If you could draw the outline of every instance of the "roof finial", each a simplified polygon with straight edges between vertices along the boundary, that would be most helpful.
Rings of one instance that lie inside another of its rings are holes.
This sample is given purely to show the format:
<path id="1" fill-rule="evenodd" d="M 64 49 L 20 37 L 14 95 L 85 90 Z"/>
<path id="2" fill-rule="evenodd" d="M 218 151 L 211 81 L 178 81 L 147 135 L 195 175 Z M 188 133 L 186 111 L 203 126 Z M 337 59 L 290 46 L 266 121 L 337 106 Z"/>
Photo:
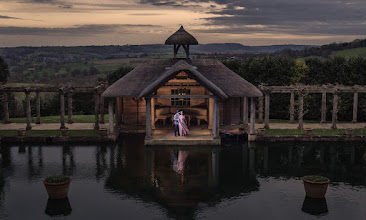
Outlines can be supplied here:
<path id="1" fill-rule="evenodd" d="M 181 26 L 179 30 L 184 30 L 184 28 L 182 24 L 181 25 Z"/>

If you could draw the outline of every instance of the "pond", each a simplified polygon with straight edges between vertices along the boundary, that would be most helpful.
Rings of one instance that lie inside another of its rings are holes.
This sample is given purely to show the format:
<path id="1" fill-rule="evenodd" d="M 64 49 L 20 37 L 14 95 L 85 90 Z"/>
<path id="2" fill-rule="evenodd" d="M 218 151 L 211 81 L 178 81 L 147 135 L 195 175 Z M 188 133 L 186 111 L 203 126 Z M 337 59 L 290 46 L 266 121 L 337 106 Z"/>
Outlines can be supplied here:
<path id="1" fill-rule="evenodd" d="M 0 200 L 0 219 L 49 219 L 53 218 L 72 219 L 201 219 L 349 219 L 366 219 L 366 180 L 365 143 L 262 143 L 250 144 L 239 140 L 227 141 L 220 147 L 197 146 L 191 147 L 144 147 L 143 142 L 144 136 L 125 136 L 116 145 L 19 145 L 15 146 L 1 145 Z M 63 200 L 49 200 L 42 181 L 47 176 L 57 174 L 69 175 L 72 179 L 68 198 Z M 301 177 L 309 174 L 321 174 L 330 178 L 331 182 L 325 199 L 306 199 Z"/>

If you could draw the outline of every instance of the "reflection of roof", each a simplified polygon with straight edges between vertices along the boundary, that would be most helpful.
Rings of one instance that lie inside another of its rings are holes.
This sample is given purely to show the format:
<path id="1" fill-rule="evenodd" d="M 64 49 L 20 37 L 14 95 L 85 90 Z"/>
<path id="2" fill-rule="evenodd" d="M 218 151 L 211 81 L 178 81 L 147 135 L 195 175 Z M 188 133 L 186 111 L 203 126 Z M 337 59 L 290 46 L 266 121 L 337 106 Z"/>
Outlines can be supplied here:
<path id="1" fill-rule="evenodd" d="M 182 45 L 197 45 L 198 43 L 196 39 L 183 28 L 183 26 L 181 26 L 181 28 L 168 38 L 165 43 L 167 45 L 175 45 L 173 44 Z"/>
<path id="2" fill-rule="evenodd" d="M 200 59 L 188 61 L 183 60 L 177 61 L 173 59 L 162 60 L 161 59 L 147 61 L 141 64 L 122 78 L 107 88 L 107 89 L 103 94 L 104 97 L 143 97 L 152 93 L 156 89 L 163 85 L 181 71 L 185 71 L 190 76 L 215 95 L 221 98 L 234 97 L 255 97 L 262 96 L 262 93 L 253 85 L 229 69 L 219 61 L 215 59 Z"/>

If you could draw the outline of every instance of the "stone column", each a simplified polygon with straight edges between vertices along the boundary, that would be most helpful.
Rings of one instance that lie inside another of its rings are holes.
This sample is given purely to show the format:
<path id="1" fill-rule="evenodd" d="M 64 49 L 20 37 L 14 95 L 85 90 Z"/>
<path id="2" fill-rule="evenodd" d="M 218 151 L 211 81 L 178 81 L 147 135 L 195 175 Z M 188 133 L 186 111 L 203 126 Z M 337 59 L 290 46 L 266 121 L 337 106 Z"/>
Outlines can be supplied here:
<path id="1" fill-rule="evenodd" d="M 146 102 L 146 137 L 144 137 L 148 139 L 152 138 L 152 131 L 151 114 L 151 98 L 145 98 Z"/>
<path id="2" fill-rule="evenodd" d="M 295 92 L 293 91 L 291 91 L 290 102 L 289 112 L 290 114 L 290 122 L 288 123 L 294 124 L 295 110 L 295 106 L 294 108 L 295 102 Z"/>
<path id="3" fill-rule="evenodd" d="M 258 103 L 259 101 L 258 106 L 258 123 L 262 124 L 263 122 L 263 96 L 261 96 L 257 99 L 259 100 Z"/>
<path id="4" fill-rule="evenodd" d="M 114 115 L 113 110 L 114 112 L 113 103 L 113 98 L 108 98 L 108 106 L 109 122 L 109 130 L 108 132 L 109 136 L 114 136 Z"/>
<path id="5" fill-rule="evenodd" d="M 68 123 L 71 124 L 73 123 L 72 118 L 73 112 L 72 99 L 73 93 L 74 92 L 70 91 L 68 93 Z"/>
<path id="6" fill-rule="evenodd" d="M 104 97 L 102 96 L 100 96 L 100 124 L 105 124 L 105 120 L 104 122 L 105 118 L 104 120 L 105 110 L 104 106 L 105 104 Z"/>
<path id="7" fill-rule="evenodd" d="M 243 123 L 246 128 L 248 125 L 248 97 L 244 97 L 243 100 Z"/>
<path id="8" fill-rule="evenodd" d="M 59 91 L 60 95 L 60 110 L 61 124 L 60 129 L 64 129 L 66 128 L 65 125 L 65 107 L 64 92 L 63 88 L 62 87 Z"/>
<path id="9" fill-rule="evenodd" d="M 95 111 L 94 109 L 95 119 L 94 130 L 99 130 L 99 99 L 100 95 L 98 89 L 96 89 L 94 94 L 95 104 Z"/>
<path id="10" fill-rule="evenodd" d="M 320 123 L 325 123 L 326 121 L 326 91 L 323 91 L 322 94 L 322 98 L 321 113 L 321 119 Z"/>
<path id="11" fill-rule="evenodd" d="M 36 93 L 36 116 L 37 116 L 36 120 L 36 124 L 41 124 L 40 119 L 40 93 L 38 90 Z"/>
<path id="12" fill-rule="evenodd" d="M 219 131 L 220 117 L 219 119 L 220 111 L 219 101 L 215 96 L 214 100 L 213 113 L 213 137 L 215 138 L 219 138 Z"/>
<path id="13" fill-rule="evenodd" d="M 299 123 L 297 128 L 299 129 L 303 129 L 303 124 L 304 108 L 303 110 L 304 98 L 303 100 L 304 96 L 303 91 L 299 91 L 299 95 L 298 100 L 299 98 L 298 116 L 298 123 Z"/>
<path id="14" fill-rule="evenodd" d="M 254 99 L 256 98 L 252 97 L 251 98 L 251 104 L 250 119 L 250 129 L 249 134 L 252 135 L 256 134 L 255 129 L 255 103 Z"/>
<path id="15" fill-rule="evenodd" d="M 4 93 L 3 96 L 3 101 L 4 117 L 4 123 L 7 124 L 12 123 L 10 122 L 9 107 L 9 95 L 8 93 Z"/>
<path id="16" fill-rule="evenodd" d="M 26 111 L 27 123 L 26 130 L 30 130 L 32 129 L 31 122 L 31 111 L 30 96 L 30 91 L 28 90 L 25 91 L 26 97 Z"/>
<path id="17" fill-rule="evenodd" d="M 270 102 L 270 93 L 271 92 L 267 91 L 265 93 L 265 124 L 264 128 L 267 129 L 271 128 L 269 126 L 269 118 Z"/>
<path id="18" fill-rule="evenodd" d="M 352 123 L 357 123 L 358 106 L 358 93 L 356 90 L 354 93 L 353 109 L 353 118 Z"/>
<path id="19" fill-rule="evenodd" d="M 336 126 L 337 121 L 338 105 L 338 93 L 339 92 L 335 91 L 333 93 L 333 104 L 332 121 L 332 127 L 330 128 L 335 129 L 337 129 L 337 124 Z"/>

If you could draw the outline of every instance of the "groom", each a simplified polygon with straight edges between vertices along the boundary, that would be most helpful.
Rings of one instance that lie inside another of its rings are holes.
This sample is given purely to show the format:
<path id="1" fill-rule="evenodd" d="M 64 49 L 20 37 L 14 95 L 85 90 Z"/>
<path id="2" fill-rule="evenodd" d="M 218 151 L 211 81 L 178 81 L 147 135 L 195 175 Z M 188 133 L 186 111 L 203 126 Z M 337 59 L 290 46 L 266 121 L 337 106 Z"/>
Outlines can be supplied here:
<path id="1" fill-rule="evenodd" d="M 180 110 L 177 110 L 177 112 L 174 116 L 173 120 L 174 120 L 175 129 L 174 132 L 175 136 L 177 136 L 177 132 L 179 137 L 179 127 L 178 123 L 179 124 L 178 122 Z"/>

